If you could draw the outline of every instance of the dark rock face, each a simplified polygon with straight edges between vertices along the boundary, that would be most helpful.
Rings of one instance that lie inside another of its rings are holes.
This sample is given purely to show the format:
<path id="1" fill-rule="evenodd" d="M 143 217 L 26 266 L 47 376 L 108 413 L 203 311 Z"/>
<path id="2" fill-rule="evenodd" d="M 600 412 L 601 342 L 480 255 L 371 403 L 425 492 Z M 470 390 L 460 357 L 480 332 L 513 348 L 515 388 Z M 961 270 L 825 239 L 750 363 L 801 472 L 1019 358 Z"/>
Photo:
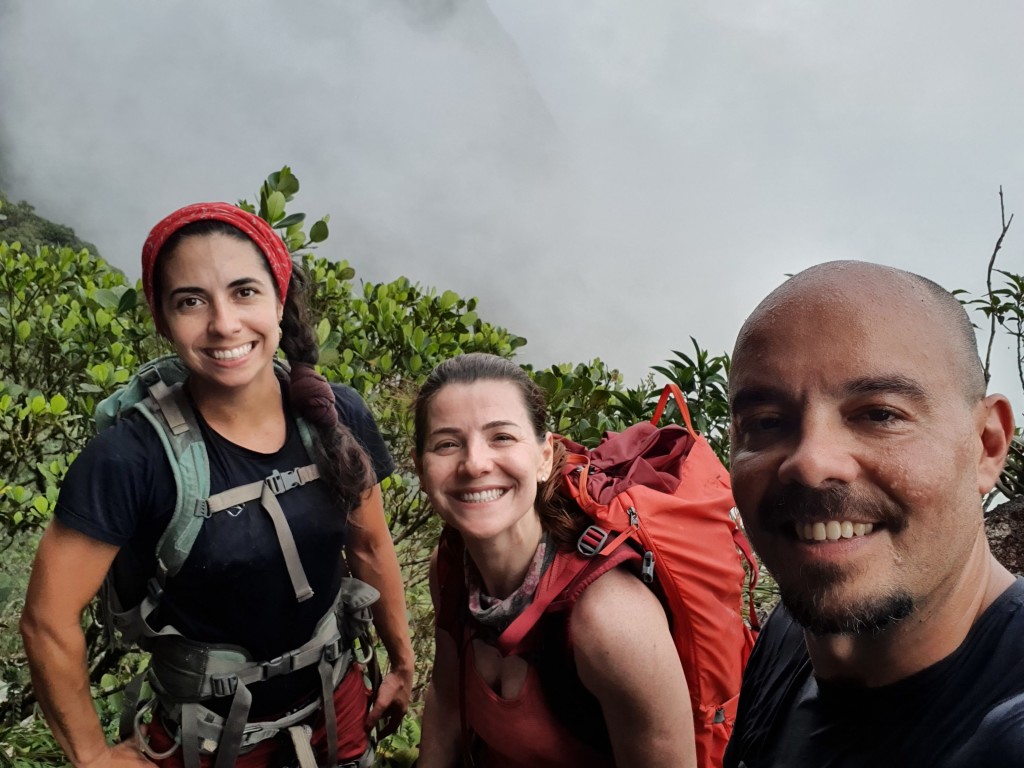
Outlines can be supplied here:
<path id="1" fill-rule="evenodd" d="M 996 558 L 1013 573 L 1019 576 L 1024 575 L 1024 497 L 1018 497 L 997 507 L 986 516 L 986 529 L 992 551 Z"/>

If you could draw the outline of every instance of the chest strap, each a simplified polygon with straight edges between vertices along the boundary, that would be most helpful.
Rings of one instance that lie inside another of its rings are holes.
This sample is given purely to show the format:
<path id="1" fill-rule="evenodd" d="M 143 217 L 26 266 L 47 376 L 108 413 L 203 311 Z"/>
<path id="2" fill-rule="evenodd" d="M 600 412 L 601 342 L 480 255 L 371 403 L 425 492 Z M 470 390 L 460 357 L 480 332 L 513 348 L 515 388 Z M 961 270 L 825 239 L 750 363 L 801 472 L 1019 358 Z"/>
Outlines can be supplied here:
<path id="1" fill-rule="evenodd" d="M 300 602 L 310 598 L 314 593 L 308 582 L 291 530 L 277 496 L 294 488 L 299 487 L 320 477 L 319 469 L 314 463 L 285 472 L 275 471 L 265 479 L 223 491 L 206 498 L 196 513 L 208 517 L 215 513 L 259 499 L 262 507 L 272 520 L 296 598 Z"/>
<path id="2" fill-rule="evenodd" d="M 196 501 L 195 516 L 209 519 L 215 513 L 259 499 L 262 507 L 269 515 L 274 526 L 297 601 L 301 602 L 314 596 L 300 559 L 293 535 L 277 496 L 319 478 L 319 469 L 314 463 L 283 472 L 276 470 L 265 479 L 232 488 Z M 180 384 L 169 387 L 157 379 L 148 388 L 149 394 L 166 421 L 173 435 L 179 435 L 191 430 L 198 441 L 199 432 L 196 419 L 190 415 L 191 408 Z"/>

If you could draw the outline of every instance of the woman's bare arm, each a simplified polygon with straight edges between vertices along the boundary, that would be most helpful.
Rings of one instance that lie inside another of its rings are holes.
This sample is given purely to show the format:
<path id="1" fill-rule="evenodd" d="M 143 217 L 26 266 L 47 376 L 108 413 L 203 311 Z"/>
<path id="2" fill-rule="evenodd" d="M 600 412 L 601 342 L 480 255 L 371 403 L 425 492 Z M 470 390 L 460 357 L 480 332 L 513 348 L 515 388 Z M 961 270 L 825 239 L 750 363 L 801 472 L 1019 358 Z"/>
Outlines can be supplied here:
<path id="1" fill-rule="evenodd" d="M 438 629 L 435 633 L 435 654 L 431 680 L 427 691 L 422 724 L 422 732 L 418 765 L 422 768 L 452 768 L 460 764 L 461 746 L 461 725 L 458 696 L 458 656 L 455 641 L 446 631 Z M 430 575 L 430 588 L 436 617 L 439 611 L 439 588 L 437 582 L 436 548 L 431 558 Z"/>
<path id="2" fill-rule="evenodd" d="M 619 568 L 603 575 L 583 593 L 573 610 L 570 628 L 578 673 L 582 682 L 600 702 L 610 737 L 617 765 L 642 765 L 648 768 L 696 768 L 696 757 L 691 704 L 686 681 L 662 606 L 650 589 L 632 575 Z"/>
<path id="3" fill-rule="evenodd" d="M 114 747 L 107 744 L 90 696 L 85 639 L 80 625 L 82 611 L 98 591 L 118 549 L 77 532 L 53 520 L 42 536 L 31 575 L 20 626 L 36 696 L 56 739 L 74 766 L 153 766 L 135 748 L 130 740 Z"/>

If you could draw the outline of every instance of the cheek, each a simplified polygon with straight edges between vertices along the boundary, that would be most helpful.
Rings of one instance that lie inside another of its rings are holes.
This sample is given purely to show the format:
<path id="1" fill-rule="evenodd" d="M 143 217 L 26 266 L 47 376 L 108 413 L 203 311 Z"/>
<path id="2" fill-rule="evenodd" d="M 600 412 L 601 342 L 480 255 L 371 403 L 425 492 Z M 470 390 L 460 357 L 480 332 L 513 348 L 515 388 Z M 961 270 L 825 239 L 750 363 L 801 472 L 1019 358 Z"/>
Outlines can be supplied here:
<path id="1" fill-rule="evenodd" d="M 765 489 L 775 474 L 764 463 L 756 458 L 742 455 L 733 459 L 730 474 L 730 478 L 734 500 L 739 510 L 746 516 L 754 515 Z"/>
<path id="2" fill-rule="evenodd" d="M 420 480 L 420 485 L 423 491 L 433 500 L 445 481 L 450 475 L 452 471 L 451 465 L 442 458 L 429 456 L 424 458 L 421 465 Z"/>

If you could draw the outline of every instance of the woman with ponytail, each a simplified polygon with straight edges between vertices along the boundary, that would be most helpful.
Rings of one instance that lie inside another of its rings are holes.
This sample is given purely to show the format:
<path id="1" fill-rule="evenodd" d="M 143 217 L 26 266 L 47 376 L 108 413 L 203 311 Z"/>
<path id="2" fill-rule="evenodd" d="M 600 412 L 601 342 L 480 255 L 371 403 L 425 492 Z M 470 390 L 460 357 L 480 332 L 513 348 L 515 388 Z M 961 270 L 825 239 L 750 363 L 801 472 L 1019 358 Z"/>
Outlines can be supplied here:
<path id="1" fill-rule="evenodd" d="M 558 493 L 566 463 L 564 447 L 548 432 L 545 394 L 517 364 L 491 354 L 471 353 L 444 361 L 429 374 L 414 403 L 414 458 L 422 487 L 445 527 L 431 563 L 430 581 L 436 619 L 436 651 L 423 717 L 419 768 L 453 768 L 462 764 L 490 768 L 611 768 L 615 767 L 696 768 L 696 755 L 687 685 L 665 613 L 655 593 L 628 569 L 628 545 L 576 572 L 565 565 L 578 557 L 576 543 L 591 521 Z M 531 616 L 535 623 L 516 641 L 503 645 Z M 530 612 L 553 597 L 552 610 L 537 618 Z M 556 589 L 559 573 L 575 573 L 580 576 Z"/>
<path id="2" fill-rule="evenodd" d="M 62 487 L 54 518 L 40 542 L 21 627 L 36 693 L 55 736 L 74 766 L 141 765 L 198 766 L 372 765 L 369 729 L 385 736 L 397 728 L 409 704 L 413 669 L 402 582 L 382 506 L 379 483 L 394 466 L 372 417 L 357 393 L 317 375 L 318 344 L 305 312 L 306 279 L 277 234 L 262 219 L 225 203 L 202 203 L 177 210 L 154 227 L 143 249 L 143 286 L 159 332 L 171 342 L 185 374 L 175 405 L 196 428 L 209 469 L 209 494 L 196 514 L 205 517 L 181 567 L 167 576 L 160 553 L 184 480 L 164 444 L 177 438 L 159 434 L 149 417 L 134 410 L 94 438 L 73 464 Z M 152 721 L 136 716 L 134 734 L 108 746 L 90 698 L 81 615 L 109 573 L 122 602 L 146 609 L 144 638 L 151 653 Z M 372 603 L 373 620 L 391 666 L 373 695 L 351 636 L 349 617 Z M 161 404 L 162 419 L 173 421 Z"/>

